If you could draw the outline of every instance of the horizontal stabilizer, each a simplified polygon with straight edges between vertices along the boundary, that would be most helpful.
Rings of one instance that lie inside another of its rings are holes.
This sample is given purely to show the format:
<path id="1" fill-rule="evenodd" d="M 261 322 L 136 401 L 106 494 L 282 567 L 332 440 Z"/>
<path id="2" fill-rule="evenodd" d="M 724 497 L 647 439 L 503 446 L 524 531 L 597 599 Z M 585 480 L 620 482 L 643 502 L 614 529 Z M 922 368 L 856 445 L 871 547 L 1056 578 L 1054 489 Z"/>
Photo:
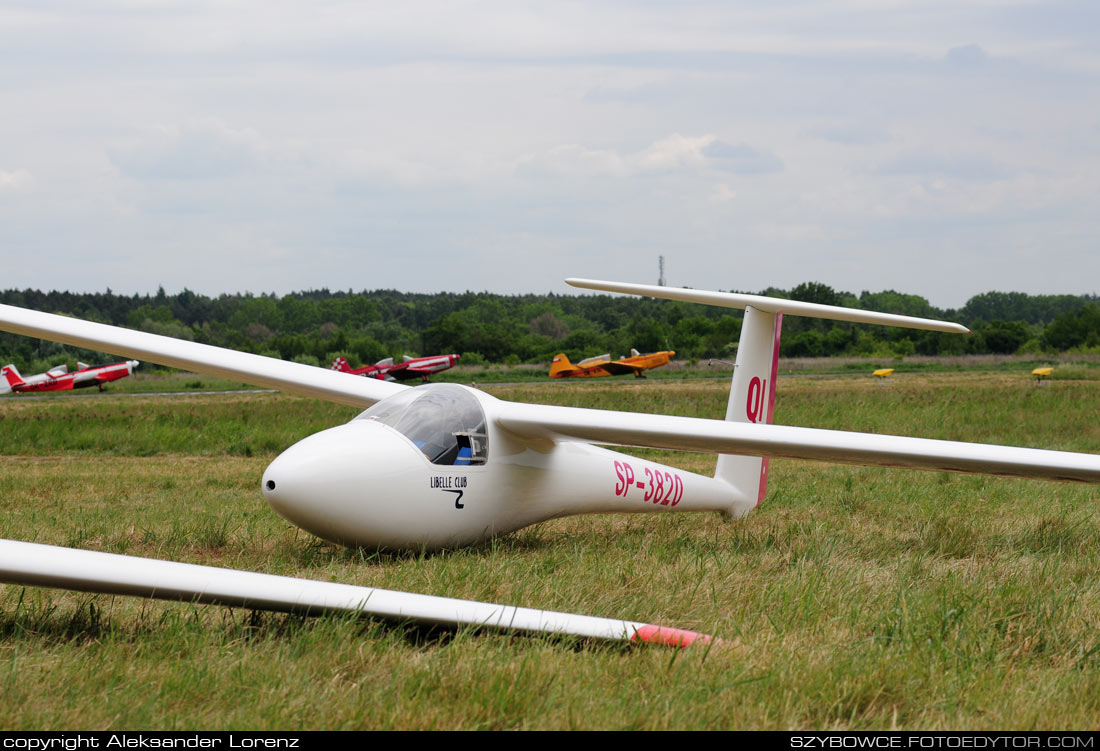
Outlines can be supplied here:
<path id="1" fill-rule="evenodd" d="M 531 632 L 566 634 L 589 638 L 653 642 L 683 647 L 698 639 L 709 643 L 711 636 L 637 622 L 518 607 L 191 564 L 0 539 L 0 582 L 189 602 L 196 602 L 315 615 L 330 613 L 356 612 L 392 619 Z"/>
<path id="2" fill-rule="evenodd" d="M 571 278 L 565 282 L 575 287 L 711 305 L 739 309 L 744 309 L 749 306 L 765 312 L 844 321 L 903 327 L 953 333 L 970 333 L 966 327 L 957 323 L 791 300 L 747 294 L 718 292 L 660 286 Z"/>

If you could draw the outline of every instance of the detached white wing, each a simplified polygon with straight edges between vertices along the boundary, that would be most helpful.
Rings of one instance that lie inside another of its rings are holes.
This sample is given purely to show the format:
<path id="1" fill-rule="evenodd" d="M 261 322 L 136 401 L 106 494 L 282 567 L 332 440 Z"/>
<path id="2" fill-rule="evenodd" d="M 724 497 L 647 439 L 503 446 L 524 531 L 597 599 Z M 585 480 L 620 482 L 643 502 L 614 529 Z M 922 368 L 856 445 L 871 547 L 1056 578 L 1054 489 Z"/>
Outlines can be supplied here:
<path id="1" fill-rule="evenodd" d="M 374 379 L 367 379 L 335 371 L 148 333 L 0 304 L 0 330 L 120 355 L 182 369 L 226 378 L 254 385 L 358 407 L 367 407 L 408 387 Z"/>
<path id="2" fill-rule="evenodd" d="M 657 643 L 673 646 L 686 646 L 694 641 L 710 642 L 712 638 L 700 633 L 636 622 L 549 611 L 250 572 L 0 539 L 0 582 L 172 600 L 207 603 L 314 615 L 343 612 L 363 613 L 393 619 L 572 635 L 591 638 Z"/>
<path id="3" fill-rule="evenodd" d="M 1096 483 L 1100 481 L 1100 455 L 939 440 L 775 425 L 515 403 L 502 403 L 497 423 L 503 429 L 528 438 L 575 439 L 604 444 L 750 455 L 809 459 L 843 463 L 1027 477 Z"/>

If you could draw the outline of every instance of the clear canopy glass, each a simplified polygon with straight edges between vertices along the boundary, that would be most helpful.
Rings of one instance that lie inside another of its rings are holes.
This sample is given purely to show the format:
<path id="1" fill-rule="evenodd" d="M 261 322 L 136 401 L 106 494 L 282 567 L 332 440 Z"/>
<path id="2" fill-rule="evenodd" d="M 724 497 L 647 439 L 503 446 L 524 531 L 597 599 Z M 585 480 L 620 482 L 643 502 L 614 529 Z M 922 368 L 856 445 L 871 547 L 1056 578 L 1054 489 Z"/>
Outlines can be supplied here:
<path id="1" fill-rule="evenodd" d="M 453 384 L 436 384 L 407 390 L 378 402 L 356 418 L 376 420 L 396 429 L 412 441 L 434 465 L 481 465 L 487 461 L 487 435 L 485 415 L 478 400 L 464 388 Z"/>

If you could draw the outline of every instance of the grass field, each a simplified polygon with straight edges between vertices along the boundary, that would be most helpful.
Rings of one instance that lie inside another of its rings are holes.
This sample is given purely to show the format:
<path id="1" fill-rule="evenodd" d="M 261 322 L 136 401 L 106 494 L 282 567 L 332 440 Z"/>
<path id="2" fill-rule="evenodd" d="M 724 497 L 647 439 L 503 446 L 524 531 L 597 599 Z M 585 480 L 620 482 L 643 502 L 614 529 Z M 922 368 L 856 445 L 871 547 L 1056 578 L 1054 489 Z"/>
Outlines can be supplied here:
<path id="1" fill-rule="evenodd" d="M 314 619 L 9 586 L 0 587 L 0 727 L 10 729 L 85 728 L 380 728 L 1047 729 L 1100 728 L 1100 491 L 1088 486 L 775 460 L 767 502 L 746 518 L 731 524 L 714 515 L 588 516 L 548 522 L 481 547 L 427 556 L 341 549 L 297 531 L 264 506 L 257 487 L 266 462 L 301 436 L 348 419 L 355 410 L 277 394 L 0 400 L 0 537 L 655 622 L 720 634 L 726 645 L 681 651 L 464 630 L 428 630 L 363 619 Z M 1035 387 L 1020 372 L 906 373 L 885 384 L 859 378 L 781 378 L 775 420 L 783 423 L 1100 452 L 1100 379 L 1084 364 L 1080 376 Z M 489 388 L 501 398 L 712 417 L 725 412 L 726 383 L 624 380 Z M 690 470 L 710 473 L 713 455 L 638 451 Z"/>
<path id="2" fill-rule="evenodd" d="M 1059 354 L 1005 355 L 911 356 L 905 358 L 866 357 L 780 358 L 779 374 L 800 376 L 837 375 L 864 377 L 879 368 L 894 368 L 898 374 L 976 372 L 1025 374 L 1037 367 L 1055 366 L 1053 380 L 1100 380 L 1100 355 L 1063 353 Z M 144 362 L 133 376 L 108 384 L 106 393 L 119 395 L 151 393 L 198 393 L 223 390 L 251 390 L 255 388 L 217 377 L 163 369 Z M 526 383 L 559 387 L 580 382 L 598 383 L 603 379 L 548 379 L 549 363 L 508 365 L 461 365 L 433 376 L 431 381 L 486 385 Z M 646 380 L 728 379 L 732 371 L 731 363 L 720 360 L 674 360 L 666 366 L 647 371 Z M 61 392 L 60 396 L 99 396 L 94 389 L 83 389 L 72 392 Z"/>

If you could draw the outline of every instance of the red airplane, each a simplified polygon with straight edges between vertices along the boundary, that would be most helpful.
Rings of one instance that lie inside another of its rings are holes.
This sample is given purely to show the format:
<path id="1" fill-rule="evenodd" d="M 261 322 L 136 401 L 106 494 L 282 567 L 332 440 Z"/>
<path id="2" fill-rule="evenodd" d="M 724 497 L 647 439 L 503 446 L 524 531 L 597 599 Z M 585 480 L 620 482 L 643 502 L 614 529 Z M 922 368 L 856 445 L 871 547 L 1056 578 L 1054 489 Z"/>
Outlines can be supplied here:
<path id="1" fill-rule="evenodd" d="M 407 380 L 419 377 L 426 383 L 430 375 L 446 370 L 454 366 L 461 357 L 457 354 L 442 355 L 414 358 L 405 356 L 402 363 L 395 363 L 393 358 L 386 358 L 374 364 L 357 369 L 352 369 L 345 357 L 338 357 L 333 361 L 332 369 L 338 371 L 386 381 Z"/>
<path id="2" fill-rule="evenodd" d="M 50 369 L 47 372 L 23 378 L 14 365 L 9 364 L 0 369 L 0 374 L 3 378 L 0 382 L 0 394 L 16 392 L 57 391 L 96 386 L 102 391 L 105 383 L 123 378 L 132 374 L 139 364 L 135 359 L 96 367 L 78 362 L 78 370 L 72 373 L 68 372 L 67 365 L 63 364 Z"/>

